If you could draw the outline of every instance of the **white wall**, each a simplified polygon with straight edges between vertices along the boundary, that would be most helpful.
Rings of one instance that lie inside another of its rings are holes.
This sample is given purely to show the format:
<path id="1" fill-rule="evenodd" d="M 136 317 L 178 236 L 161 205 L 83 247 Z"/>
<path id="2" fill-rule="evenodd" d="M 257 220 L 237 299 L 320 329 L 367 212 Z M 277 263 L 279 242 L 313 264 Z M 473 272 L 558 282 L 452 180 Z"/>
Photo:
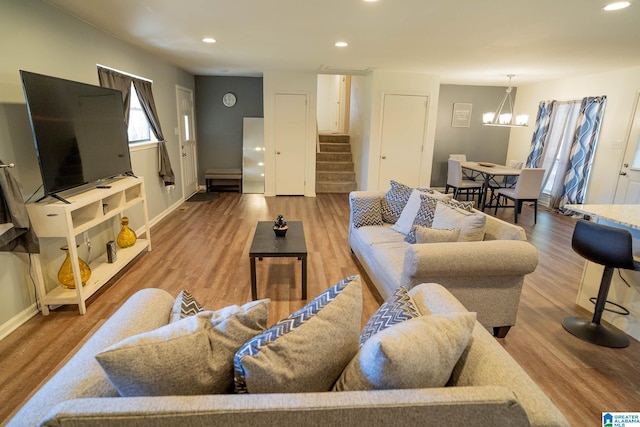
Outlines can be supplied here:
<path id="1" fill-rule="evenodd" d="M 526 129 L 512 129 L 507 158 L 521 158 L 526 159 L 529 152 L 539 101 L 548 100 L 564 100 L 581 99 L 587 96 L 607 95 L 607 103 L 585 202 L 590 203 L 612 203 L 625 148 L 613 148 L 613 142 L 617 140 L 625 141 L 629 126 L 636 94 L 640 88 L 640 67 L 549 82 L 518 86 L 516 101 L 516 110 L 520 113 L 527 113 L 530 117 L 530 126 Z"/>
<path id="2" fill-rule="evenodd" d="M 98 85 L 96 64 L 102 64 L 153 80 L 154 95 L 176 180 L 176 189 L 168 193 L 157 175 L 158 155 L 156 145 L 132 152 L 133 173 L 144 177 L 150 218 L 155 221 L 182 200 L 179 144 L 173 130 L 178 126 L 176 105 L 175 84 L 194 89 L 194 77 L 182 70 L 166 63 L 40 1 L 23 0 L 19 1 L 3 1 L 0 5 L 0 51 L 2 55 L 0 62 L 0 158 L 6 162 L 15 162 L 17 167 L 11 171 L 20 181 L 25 198 L 34 193 L 41 183 L 41 179 L 27 115 L 19 73 L 20 69 Z M 0 337 L 33 313 L 34 307 L 33 286 L 28 275 L 28 256 L 0 252 Z"/>
<path id="3" fill-rule="evenodd" d="M 317 130 L 316 126 L 317 108 L 317 75 L 313 73 L 298 73 L 283 71 L 266 71 L 263 75 L 264 106 L 265 178 L 265 196 L 275 196 L 275 151 L 274 106 L 276 93 L 295 93 L 308 95 L 307 115 L 308 121 L 307 131 L 305 167 L 306 171 L 305 188 L 305 196 L 315 197 L 315 159 Z"/>
<path id="4" fill-rule="evenodd" d="M 429 99 L 426 135 L 419 181 L 420 185 L 429 186 L 431 174 L 435 135 L 440 81 L 439 76 L 425 74 L 375 71 L 371 75 L 372 80 L 371 91 L 371 111 L 370 134 L 368 151 L 369 155 L 367 169 L 367 185 L 366 190 L 378 190 L 379 162 L 381 144 L 383 105 L 384 94 L 417 95 L 427 96 Z"/>
<path id="5" fill-rule="evenodd" d="M 369 163 L 369 142 L 371 130 L 371 84 L 373 80 L 371 76 L 351 76 L 350 109 L 350 126 L 349 131 L 356 181 L 358 190 L 363 190 L 368 188 L 368 176 L 367 167 Z"/>

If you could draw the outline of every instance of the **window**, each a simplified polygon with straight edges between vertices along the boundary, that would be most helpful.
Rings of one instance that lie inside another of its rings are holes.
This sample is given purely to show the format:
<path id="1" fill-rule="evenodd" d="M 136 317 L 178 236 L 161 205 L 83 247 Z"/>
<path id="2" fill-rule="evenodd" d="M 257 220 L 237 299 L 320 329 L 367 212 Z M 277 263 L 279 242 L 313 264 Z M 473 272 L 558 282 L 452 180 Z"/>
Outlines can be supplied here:
<path id="1" fill-rule="evenodd" d="M 542 193 L 549 195 L 554 194 L 554 188 L 558 189 L 562 187 L 568 166 L 568 162 L 572 143 L 580 110 L 580 100 L 575 101 L 559 102 L 556 107 L 549 128 L 549 136 L 543 152 L 543 159 L 541 167 L 548 171 L 546 181 Z M 557 182 L 556 176 L 560 176 Z"/>
<path id="2" fill-rule="evenodd" d="M 129 114 L 128 135 L 129 143 L 131 144 L 156 141 L 155 137 L 151 131 L 149 123 L 140 103 L 133 82 L 131 85 Z"/>

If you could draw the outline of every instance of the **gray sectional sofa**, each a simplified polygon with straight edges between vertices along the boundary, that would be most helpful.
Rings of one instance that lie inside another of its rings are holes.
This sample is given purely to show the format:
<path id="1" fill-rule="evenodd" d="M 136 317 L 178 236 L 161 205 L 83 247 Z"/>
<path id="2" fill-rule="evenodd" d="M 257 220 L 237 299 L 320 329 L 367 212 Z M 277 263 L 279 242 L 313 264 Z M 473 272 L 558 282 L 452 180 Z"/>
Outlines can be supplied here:
<path id="1" fill-rule="evenodd" d="M 444 285 L 468 310 L 477 312 L 478 321 L 487 328 L 492 328 L 495 336 L 504 337 L 511 326 L 515 325 L 520 298 L 525 275 L 534 271 L 538 262 L 537 249 L 526 241 L 526 234 L 522 228 L 474 210 L 477 214 L 486 216 L 486 227 L 483 241 L 410 244 L 405 241 L 405 235 L 395 231 L 390 223 L 357 227 L 354 221 L 354 205 L 358 199 L 384 198 L 386 193 L 378 191 L 355 191 L 350 193 L 351 210 L 349 232 L 350 247 L 383 299 L 387 299 L 398 287 L 404 286 L 408 289 L 418 284 L 432 282 Z"/>
<path id="2" fill-rule="evenodd" d="M 168 323 L 175 298 L 163 290 L 145 289 L 136 293 L 112 315 L 62 368 L 32 396 L 8 423 L 8 427 L 41 425 L 52 426 L 126 426 L 149 427 L 185 425 L 194 426 L 236 426 L 253 425 L 268 426 L 309 425 L 388 426 L 392 425 L 475 426 L 501 425 L 518 426 L 568 426 L 567 421 L 550 400 L 492 336 L 477 321 L 468 345 L 454 369 L 447 387 L 424 389 L 276 394 L 131 397 L 119 397 L 97 362 L 94 355 L 107 347 L 133 335 L 158 328 Z M 464 307 L 441 285 L 425 284 L 413 288 L 410 293 L 422 315 L 465 311 Z"/>

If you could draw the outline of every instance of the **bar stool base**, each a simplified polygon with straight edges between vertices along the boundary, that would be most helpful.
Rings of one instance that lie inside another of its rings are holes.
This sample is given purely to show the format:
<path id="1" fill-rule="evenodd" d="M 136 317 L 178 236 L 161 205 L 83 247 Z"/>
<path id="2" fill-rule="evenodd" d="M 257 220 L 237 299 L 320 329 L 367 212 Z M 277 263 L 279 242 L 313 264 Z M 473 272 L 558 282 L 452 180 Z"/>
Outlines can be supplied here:
<path id="1" fill-rule="evenodd" d="M 630 342 L 629 338 L 623 333 L 612 329 L 591 321 L 576 317 L 567 317 L 562 322 L 563 328 L 573 335 L 585 341 L 598 345 L 613 348 L 624 348 L 629 346 Z"/>

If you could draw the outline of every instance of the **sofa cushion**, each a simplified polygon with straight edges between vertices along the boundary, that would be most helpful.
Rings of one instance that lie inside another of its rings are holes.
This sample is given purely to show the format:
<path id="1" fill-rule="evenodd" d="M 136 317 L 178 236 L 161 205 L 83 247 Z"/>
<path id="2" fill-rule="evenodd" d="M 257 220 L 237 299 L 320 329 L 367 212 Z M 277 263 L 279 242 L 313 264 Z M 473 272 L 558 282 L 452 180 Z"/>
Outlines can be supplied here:
<path id="1" fill-rule="evenodd" d="M 205 311 L 143 334 L 135 335 L 105 349 L 96 355 L 97 360 L 114 386 L 121 396 L 189 395 L 226 393 L 233 390 L 233 355 L 245 342 L 266 329 L 269 299 L 265 299 L 248 303 L 242 306 L 231 306 L 215 311 Z"/>
<path id="2" fill-rule="evenodd" d="M 367 322 L 360 336 L 360 346 L 362 346 L 370 337 L 383 330 L 395 324 L 411 319 L 420 315 L 406 288 L 402 286 L 394 292 L 392 296 L 387 299 Z"/>
<path id="3" fill-rule="evenodd" d="M 236 393 L 287 393 L 329 391 L 344 368 L 358 351 L 362 308 L 362 288 L 360 276 L 356 275 L 344 279 L 323 293 L 301 309 L 295 312 L 266 331 L 250 340 L 235 354 L 234 360 Z"/>
<path id="4" fill-rule="evenodd" d="M 433 228 L 442 229 L 449 229 L 458 228 L 461 230 L 457 241 L 482 241 L 484 237 L 486 222 L 486 214 L 468 212 L 462 209 L 449 206 L 443 203 L 439 203 L 437 207 L 432 225 Z"/>
<path id="5" fill-rule="evenodd" d="M 178 295 L 173 306 L 170 321 L 172 323 L 182 319 L 196 314 L 199 312 L 203 311 L 202 305 L 197 301 L 193 295 L 186 290 L 182 290 Z"/>
<path id="6" fill-rule="evenodd" d="M 358 228 L 364 226 L 370 226 L 383 225 L 381 205 L 381 198 L 376 196 L 364 197 L 352 198 L 351 202 L 353 219 L 353 227 Z"/>
<path id="7" fill-rule="evenodd" d="M 435 243 L 456 242 L 458 239 L 461 231 L 459 228 L 447 229 L 440 229 L 418 226 L 416 226 L 415 229 L 416 239 L 416 243 Z"/>
<path id="8" fill-rule="evenodd" d="M 362 244 L 368 246 L 392 242 L 400 242 L 404 243 L 405 236 L 392 230 L 391 229 L 389 224 L 385 224 L 384 226 L 364 226 L 357 229 L 353 229 L 351 232 Z"/>
<path id="9" fill-rule="evenodd" d="M 416 317 L 390 327 L 373 336 L 365 342 L 358 353 L 347 366 L 333 388 L 337 391 L 441 387 L 445 386 L 455 365 L 468 344 L 476 321 L 476 313 L 465 312 Z"/>
<path id="10" fill-rule="evenodd" d="M 413 190 L 412 188 L 390 179 L 390 185 L 391 187 L 387 192 L 381 202 L 382 214 L 383 221 L 387 223 L 394 224 L 400 216 Z"/>

